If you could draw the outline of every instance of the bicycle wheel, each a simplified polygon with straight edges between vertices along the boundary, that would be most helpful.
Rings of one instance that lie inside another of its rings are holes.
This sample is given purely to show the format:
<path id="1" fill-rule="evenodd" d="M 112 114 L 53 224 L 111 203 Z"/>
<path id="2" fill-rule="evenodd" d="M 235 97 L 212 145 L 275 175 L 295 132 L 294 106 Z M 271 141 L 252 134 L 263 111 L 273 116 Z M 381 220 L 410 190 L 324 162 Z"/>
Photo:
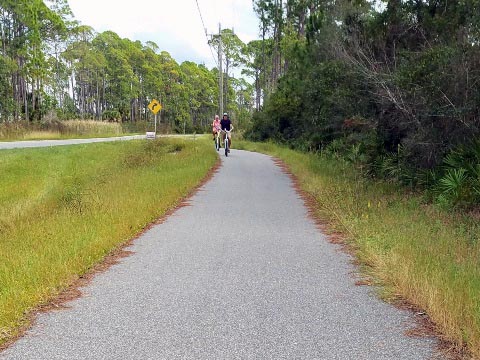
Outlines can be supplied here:
<path id="1" fill-rule="evenodd" d="M 220 137 L 216 136 L 215 143 L 215 147 L 218 152 L 220 147 L 219 144 L 219 138 Z"/>
<path id="2" fill-rule="evenodd" d="M 228 157 L 228 150 L 229 146 L 228 139 L 227 137 L 225 140 L 225 156 Z"/>

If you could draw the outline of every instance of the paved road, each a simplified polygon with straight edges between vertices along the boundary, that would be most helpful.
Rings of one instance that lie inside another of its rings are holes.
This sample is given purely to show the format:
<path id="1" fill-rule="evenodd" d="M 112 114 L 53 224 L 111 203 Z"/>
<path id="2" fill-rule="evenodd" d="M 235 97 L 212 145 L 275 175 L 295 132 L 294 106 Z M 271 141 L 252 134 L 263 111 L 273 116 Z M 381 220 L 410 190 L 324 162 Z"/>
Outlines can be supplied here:
<path id="1" fill-rule="evenodd" d="M 106 142 L 126 140 L 139 139 L 145 139 L 147 135 L 134 135 L 132 136 L 123 136 L 117 137 L 99 138 L 77 139 L 55 140 L 38 140 L 24 141 L 4 142 L 0 142 L 0 150 L 5 149 L 25 148 L 44 147 L 66 145 L 83 144 L 87 143 L 102 142 Z"/>
<path id="2" fill-rule="evenodd" d="M 355 285 L 354 269 L 348 256 L 327 241 L 307 216 L 307 211 L 292 187 L 291 181 L 267 156 L 233 150 L 231 156 L 223 161 L 223 166 L 213 179 L 194 196 L 190 206 L 182 208 L 164 222 L 142 235 L 132 247 L 135 254 L 123 260 L 105 273 L 97 275 L 92 284 L 84 290 L 85 296 L 71 303 L 71 308 L 42 315 L 26 336 L 0 355 L 0 359 L 282 359 L 430 359 L 434 351 L 435 340 L 406 337 L 403 333 L 413 325 L 412 315 L 377 300 L 369 287 Z"/>

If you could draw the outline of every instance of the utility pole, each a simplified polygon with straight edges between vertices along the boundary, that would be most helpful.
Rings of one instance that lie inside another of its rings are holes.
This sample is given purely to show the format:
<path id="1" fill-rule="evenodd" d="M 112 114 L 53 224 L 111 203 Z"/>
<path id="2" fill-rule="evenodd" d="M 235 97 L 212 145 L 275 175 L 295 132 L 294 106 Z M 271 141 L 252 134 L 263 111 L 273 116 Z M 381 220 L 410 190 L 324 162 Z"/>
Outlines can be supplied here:
<path id="1" fill-rule="evenodd" d="M 218 60 L 219 82 L 218 81 L 219 89 L 219 104 L 220 116 L 222 116 L 224 112 L 224 106 L 227 102 L 226 98 L 228 90 L 228 74 L 226 74 L 226 82 L 225 84 L 223 69 L 223 41 L 222 37 L 229 34 L 222 34 L 221 22 L 219 26 L 218 34 L 210 34 L 212 40 L 216 35 L 218 38 Z M 227 71 L 228 69 L 228 56 L 227 58 Z M 223 87 L 226 86 L 226 89 Z"/>
<path id="2" fill-rule="evenodd" d="M 221 25 L 219 22 L 219 31 L 218 36 L 219 40 L 218 51 L 219 75 L 219 104 L 220 112 L 219 114 L 222 119 L 222 117 L 224 112 L 223 105 L 223 75 L 222 62 L 223 64 L 222 47 L 223 47 L 222 40 Z"/>

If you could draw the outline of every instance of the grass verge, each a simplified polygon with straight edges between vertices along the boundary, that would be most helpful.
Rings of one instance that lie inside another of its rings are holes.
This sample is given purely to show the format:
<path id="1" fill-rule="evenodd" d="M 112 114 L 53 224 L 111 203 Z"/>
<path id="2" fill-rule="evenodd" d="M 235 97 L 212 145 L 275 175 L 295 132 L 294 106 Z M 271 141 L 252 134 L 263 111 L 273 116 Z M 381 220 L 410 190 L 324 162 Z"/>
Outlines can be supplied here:
<path id="1" fill-rule="evenodd" d="M 48 302 L 98 263 L 113 250 L 133 237 L 149 224 L 170 210 L 202 180 L 219 158 L 210 143 L 205 140 L 183 140 L 162 139 L 153 141 L 132 141 L 33 149 L 0 151 L 0 292 L 0 346 L 17 335 L 19 331 L 28 321 L 28 312 Z"/>
<path id="2" fill-rule="evenodd" d="M 367 181 L 359 176 L 351 164 L 319 155 L 299 153 L 273 144 L 240 142 L 236 141 L 236 148 L 266 153 L 282 159 L 297 179 L 302 189 L 315 199 L 316 215 L 327 222 L 331 231 L 342 233 L 360 262 L 363 273 L 372 284 L 379 285 L 380 296 L 390 302 L 405 301 L 425 311 L 435 325 L 437 331 L 455 346 L 450 352 L 474 358 L 480 358 L 480 223 L 477 216 L 471 214 L 447 213 L 431 205 L 424 203 L 420 195 L 410 194 L 388 183 Z"/>

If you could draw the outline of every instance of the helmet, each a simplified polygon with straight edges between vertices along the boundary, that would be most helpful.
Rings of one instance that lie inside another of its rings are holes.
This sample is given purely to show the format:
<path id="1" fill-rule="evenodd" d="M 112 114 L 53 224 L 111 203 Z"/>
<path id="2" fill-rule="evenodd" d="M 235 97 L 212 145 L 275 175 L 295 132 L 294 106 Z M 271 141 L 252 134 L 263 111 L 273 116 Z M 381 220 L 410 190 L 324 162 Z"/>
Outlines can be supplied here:
<path id="1" fill-rule="evenodd" d="M 224 116 L 228 116 L 228 113 L 224 112 L 223 115 Z"/>

